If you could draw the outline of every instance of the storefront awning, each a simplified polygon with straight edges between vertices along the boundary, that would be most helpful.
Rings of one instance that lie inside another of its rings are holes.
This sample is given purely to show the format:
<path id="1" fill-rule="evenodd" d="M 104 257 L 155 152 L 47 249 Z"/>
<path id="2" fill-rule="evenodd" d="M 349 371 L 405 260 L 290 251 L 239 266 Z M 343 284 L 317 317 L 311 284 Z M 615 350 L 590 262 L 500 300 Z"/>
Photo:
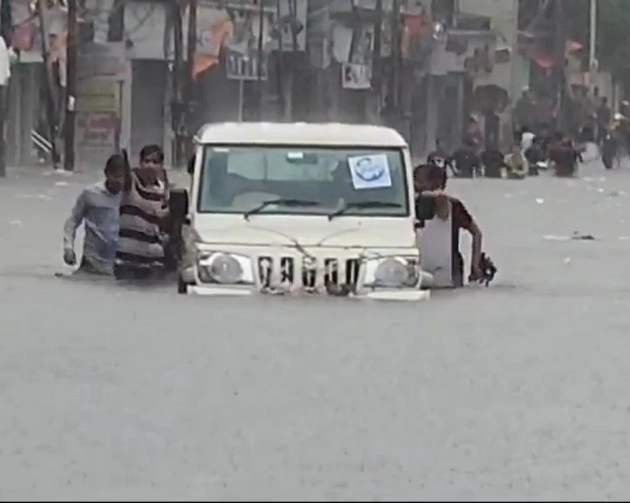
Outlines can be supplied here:
<path id="1" fill-rule="evenodd" d="M 550 69 L 556 67 L 556 56 L 552 53 L 547 53 L 539 52 L 534 54 L 531 58 L 533 62 L 537 64 L 540 68 L 545 69 Z M 569 39 L 566 43 L 566 48 L 565 55 L 572 54 L 579 51 L 583 49 L 583 45 L 578 42 Z"/>

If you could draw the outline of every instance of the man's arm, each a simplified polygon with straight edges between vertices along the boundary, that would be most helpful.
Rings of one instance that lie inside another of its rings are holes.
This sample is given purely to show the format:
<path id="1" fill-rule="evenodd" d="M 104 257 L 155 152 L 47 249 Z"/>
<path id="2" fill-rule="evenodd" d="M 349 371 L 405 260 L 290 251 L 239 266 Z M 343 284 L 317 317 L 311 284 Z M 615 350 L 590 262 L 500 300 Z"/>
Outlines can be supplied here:
<path id="1" fill-rule="evenodd" d="M 455 220 L 455 224 L 460 228 L 464 229 L 471 234 L 472 239 L 471 252 L 471 268 L 474 273 L 478 273 L 479 265 L 481 261 L 482 248 L 483 244 L 483 236 L 480 229 L 462 202 L 458 200 L 453 200 L 453 217 Z"/>
<path id="2" fill-rule="evenodd" d="M 124 191 L 127 192 L 131 191 L 133 181 L 132 174 L 132 170 L 130 166 L 127 149 L 122 149 L 122 155 L 124 160 L 125 168 L 125 174 Z"/>
<path id="3" fill-rule="evenodd" d="M 448 220 L 450 213 L 450 206 L 448 196 L 440 190 L 434 191 L 423 191 L 420 195 L 424 197 L 430 198 L 434 201 L 435 207 L 435 214 L 439 219 L 444 220 Z"/>
<path id="4" fill-rule="evenodd" d="M 76 233 L 76 231 L 81 224 L 84 218 L 87 206 L 86 201 L 86 193 L 84 190 L 78 198 L 73 208 L 72 209 L 70 217 L 66 221 L 64 227 L 64 250 L 73 250 Z"/>
<path id="5" fill-rule="evenodd" d="M 474 270 L 480 266 L 481 260 L 483 241 L 483 236 L 481 231 L 473 219 L 471 223 L 468 230 L 472 237 L 471 254 L 471 267 L 474 272 L 478 272 Z"/>

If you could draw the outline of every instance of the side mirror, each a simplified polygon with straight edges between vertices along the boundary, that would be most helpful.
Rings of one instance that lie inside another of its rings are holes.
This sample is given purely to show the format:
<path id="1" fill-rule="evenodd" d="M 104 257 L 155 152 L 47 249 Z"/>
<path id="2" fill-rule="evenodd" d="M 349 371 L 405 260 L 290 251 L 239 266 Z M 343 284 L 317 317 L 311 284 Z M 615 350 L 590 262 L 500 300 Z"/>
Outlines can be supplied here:
<path id="1" fill-rule="evenodd" d="M 171 215 L 176 221 L 183 222 L 187 217 L 189 209 L 189 202 L 188 191 L 185 189 L 175 189 L 171 191 L 169 199 L 169 210 Z"/>
<path id="2" fill-rule="evenodd" d="M 193 176 L 195 167 L 196 160 L 196 156 L 194 154 L 189 160 L 187 166 L 187 171 L 189 175 Z"/>

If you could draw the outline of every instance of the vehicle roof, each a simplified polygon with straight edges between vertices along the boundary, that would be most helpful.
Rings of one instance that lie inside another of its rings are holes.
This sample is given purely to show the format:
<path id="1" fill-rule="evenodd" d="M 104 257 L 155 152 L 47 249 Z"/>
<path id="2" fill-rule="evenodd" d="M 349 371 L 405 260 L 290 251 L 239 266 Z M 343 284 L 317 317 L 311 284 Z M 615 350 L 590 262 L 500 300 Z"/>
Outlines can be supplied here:
<path id="1" fill-rule="evenodd" d="M 406 147 L 407 143 L 401 135 L 393 129 L 381 126 L 367 125 L 356 125 L 337 123 L 277 123 L 265 122 L 237 123 L 226 123 L 207 124 L 201 128 L 196 136 L 196 141 L 202 144 L 233 144 L 237 143 L 267 145 L 295 145 L 371 147 L 384 147 L 397 148 Z"/>

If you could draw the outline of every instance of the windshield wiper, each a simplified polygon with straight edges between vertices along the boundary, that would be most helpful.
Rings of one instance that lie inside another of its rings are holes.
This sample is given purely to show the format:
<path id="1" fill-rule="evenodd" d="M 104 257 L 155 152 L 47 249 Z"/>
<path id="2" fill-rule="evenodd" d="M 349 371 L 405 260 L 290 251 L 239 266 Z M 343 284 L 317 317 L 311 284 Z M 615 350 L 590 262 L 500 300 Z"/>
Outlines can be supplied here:
<path id="1" fill-rule="evenodd" d="M 258 213 L 267 207 L 271 205 L 279 205 L 289 207 L 300 207 L 317 206 L 321 204 L 316 201 L 297 199 L 290 199 L 280 198 L 278 199 L 268 200 L 261 203 L 257 206 L 247 211 L 243 215 L 245 220 L 248 220 L 251 215 Z"/>
<path id="2" fill-rule="evenodd" d="M 337 209 L 333 212 L 328 215 L 328 219 L 331 220 L 337 216 L 343 215 L 346 212 L 351 209 L 359 209 L 382 208 L 400 208 L 403 206 L 398 203 L 383 201 L 374 200 L 370 201 L 353 202 L 343 203 L 340 208 Z"/>

